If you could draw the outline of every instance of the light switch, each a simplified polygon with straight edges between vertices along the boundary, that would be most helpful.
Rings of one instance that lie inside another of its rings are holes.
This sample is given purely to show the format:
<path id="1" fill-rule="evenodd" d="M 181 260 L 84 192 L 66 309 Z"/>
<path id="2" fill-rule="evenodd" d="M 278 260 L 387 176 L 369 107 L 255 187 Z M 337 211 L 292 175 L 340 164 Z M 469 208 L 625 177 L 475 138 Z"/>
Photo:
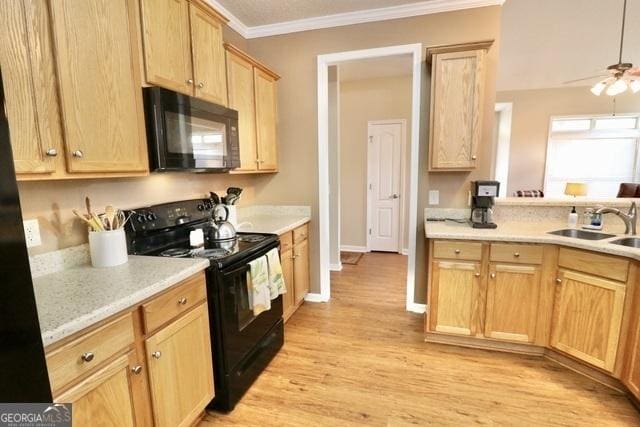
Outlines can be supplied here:
<path id="1" fill-rule="evenodd" d="M 42 244 L 41 239 L 38 220 L 36 218 L 31 220 L 26 220 L 23 222 L 24 226 L 25 238 L 27 247 L 29 248 L 41 245 Z"/>
<path id="2" fill-rule="evenodd" d="M 428 194 L 429 198 L 429 202 L 428 200 L 429 205 L 439 205 L 439 190 L 430 190 Z"/>

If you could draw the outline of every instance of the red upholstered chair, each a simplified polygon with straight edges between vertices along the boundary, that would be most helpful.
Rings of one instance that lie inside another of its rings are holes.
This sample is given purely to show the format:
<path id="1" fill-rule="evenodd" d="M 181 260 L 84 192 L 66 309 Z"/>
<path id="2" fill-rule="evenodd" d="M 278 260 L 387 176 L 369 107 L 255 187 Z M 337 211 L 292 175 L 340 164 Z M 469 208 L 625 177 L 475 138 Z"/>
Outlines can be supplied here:
<path id="1" fill-rule="evenodd" d="M 620 198 L 633 198 L 640 197 L 640 184 L 632 183 L 621 183 L 619 189 L 617 197 Z"/>

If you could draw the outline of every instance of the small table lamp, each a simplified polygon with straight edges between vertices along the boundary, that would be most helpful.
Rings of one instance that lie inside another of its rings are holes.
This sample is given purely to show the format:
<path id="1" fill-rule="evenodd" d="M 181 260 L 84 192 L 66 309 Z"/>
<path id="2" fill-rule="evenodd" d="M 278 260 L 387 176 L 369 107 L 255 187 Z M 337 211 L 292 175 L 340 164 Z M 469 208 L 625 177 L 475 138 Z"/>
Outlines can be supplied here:
<path id="1" fill-rule="evenodd" d="M 570 196 L 574 196 L 574 198 L 578 196 L 587 196 L 587 186 L 585 183 L 575 182 L 567 182 L 565 188 L 564 194 Z M 573 228 L 577 226 L 578 219 L 578 215 L 576 210 L 574 205 L 568 217 L 568 227 Z"/>

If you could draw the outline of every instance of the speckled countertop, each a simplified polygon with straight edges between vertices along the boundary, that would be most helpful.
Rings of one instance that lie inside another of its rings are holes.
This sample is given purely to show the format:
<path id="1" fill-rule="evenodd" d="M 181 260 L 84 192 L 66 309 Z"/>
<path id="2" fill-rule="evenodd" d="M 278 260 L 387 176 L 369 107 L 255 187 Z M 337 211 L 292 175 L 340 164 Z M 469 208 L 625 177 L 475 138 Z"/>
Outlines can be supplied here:
<path id="1" fill-rule="evenodd" d="M 310 221 L 310 217 L 306 215 L 280 215 L 259 214 L 255 215 L 247 216 L 240 218 L 238 231 L 245 232 L 269 233 L 281 235 Z"/>
<path id="2" fill-rule="evenodd" d="M 547 232 L 568 228 L 566 222 L 524 222 L 516 221 L 498 222 L 497 229 L 474 229 L 467 223 L 462 224 L 451 221 L 425 221 L 425 236 L 430 239 L 450 239 L 496 241 L 525 242 L 554 244 L 618 255 L 640 260 L 640 249 L 621 246 L 609 242 L 625 236 L 621 234 L 604 240 L 595 241 L 552 235 Z"/>
<path id="3" fill-rule="evenodd" d="M 129 261 L 125 265 L 107 268 L 94 268 L 88 263 L 38 277 L 33 279 L 39 320 L 42 334 L 43 344 L 47 346 L 123 310 L 133 306 L 146 299 L 153 296 L 186 278 L 208 267 L 209 263 L 207 259 L 187 259 L 138 256 L 129 256 Z"/>

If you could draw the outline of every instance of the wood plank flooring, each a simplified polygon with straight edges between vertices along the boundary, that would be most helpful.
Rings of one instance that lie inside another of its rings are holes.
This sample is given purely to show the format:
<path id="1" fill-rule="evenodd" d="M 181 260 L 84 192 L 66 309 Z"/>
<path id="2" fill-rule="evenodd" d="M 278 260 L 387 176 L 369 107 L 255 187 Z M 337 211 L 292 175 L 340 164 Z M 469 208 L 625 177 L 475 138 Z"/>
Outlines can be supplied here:
<path id="1" fill-rule="evenodd" d="M 286 344 L 231 414 L 208 413 L 200 425 L 283 426 L 354 426 L 358 425 L 389 426 L 425 425 L 448 426 L 488 425 L 525 426 L 615 426 L 640 425 L 640 416 L 626 398 L 603 386 L 551 362 L 534 357 L 424 343 L 422 337 L 423 316 L 404 312 L 405 295 L 406 257 L 394 254 L 369 253 L 356 265 L 346 265 L 341 273 L 332 273 L 332 300 L 325 304 L 305 303 L 286 325 Z"/>

